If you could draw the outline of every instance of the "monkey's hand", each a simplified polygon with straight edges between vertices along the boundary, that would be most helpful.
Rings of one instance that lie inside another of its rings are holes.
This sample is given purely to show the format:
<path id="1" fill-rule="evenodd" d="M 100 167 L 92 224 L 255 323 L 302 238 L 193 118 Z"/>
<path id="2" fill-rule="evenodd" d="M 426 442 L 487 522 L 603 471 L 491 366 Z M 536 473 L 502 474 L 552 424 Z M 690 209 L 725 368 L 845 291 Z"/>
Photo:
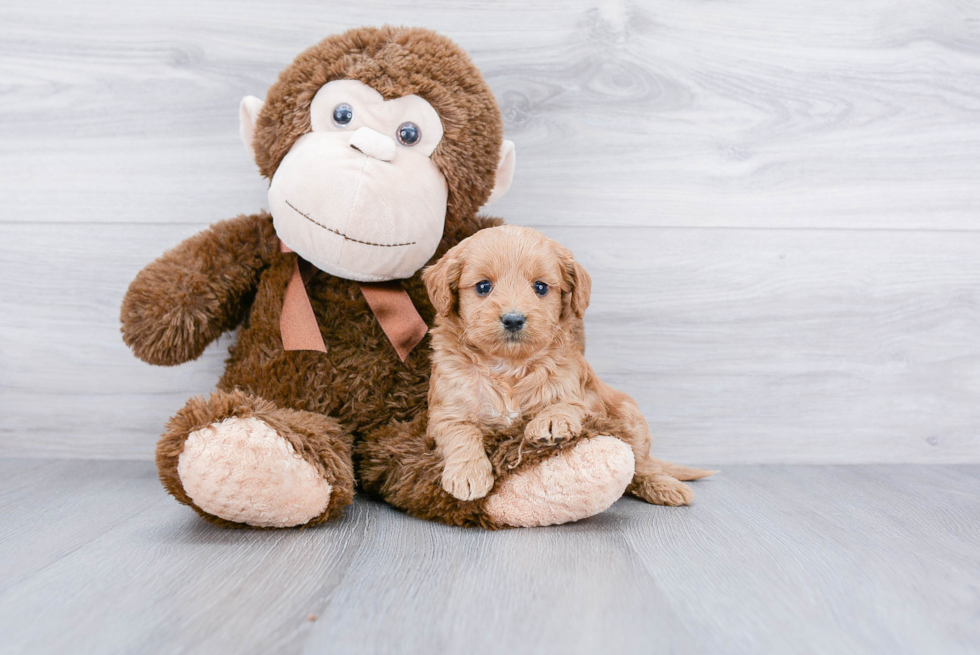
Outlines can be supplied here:
<path id="1" fill-rule="evenodd" d="M 447 459 L 445 465 L 442 477 L 442 488 L 457 499 L 466 501 L 478 499 L 487 495 L 494 484 L 492 465 L 485 454 L 480 457 L 472 459 Z"/>
<path id="2" fill-rule="evenodd" d="M 256 214 L 220 222 L 181 243 L 144 268 L 131 283 L 122 303 L 121 316 L 123 340 L 141 360 L 158 365 L 175 365 L 198 358 L 209 343 L 226 331 L 233 329 L 241 322 L 249 306 L 261 272 L 267 265 L 278 244 L 269 214 Z"/>
<path id="3" fill-rule="evenodd" d="M 559 403 L 547 407 L 531 420 L 525 428 L 525 439 L 534 442 L 554 443 L 558 441 L 575 437 L 582 433 L 582 423 L 584 416 L 584 411 L 578 407 L 563 403 Z"/>

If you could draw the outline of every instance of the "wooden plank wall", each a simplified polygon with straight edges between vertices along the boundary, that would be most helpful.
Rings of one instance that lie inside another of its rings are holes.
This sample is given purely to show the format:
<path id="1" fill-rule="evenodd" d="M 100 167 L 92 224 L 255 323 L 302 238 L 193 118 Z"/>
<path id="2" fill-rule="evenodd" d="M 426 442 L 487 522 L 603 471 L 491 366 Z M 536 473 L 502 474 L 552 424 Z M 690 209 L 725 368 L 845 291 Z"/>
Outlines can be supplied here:
<path id="1" fill-rule="evenodd" d="M 658 454 L 694 463 L 787 462 L 980 462 L 980 2 L 870 0 L 600 3 L 596 0 L 469 2 L 156 2 L 34 0 L 0 8 L 0 455 L 149 458 L 163 422 L 192 394 L 208 392 L 220 373 L 227 336 L 194 364 L 158 370 L 135 360 L 118 337 L 118 305 L 127 284 L 144 263 L 212 221 L 264 207 L 266 187 L 238 141 L 237 104 L 246 93 L 262 96 L 280 69 L 305 47 L 348 26 L 388 23 L 432 26 L 469 50 L 495 91 L 519 154 L 513 190 L 491 210 L 513 223 L 535 226 L 571 247 L 596 280 L 588 320 L 590 358 L 603 377 L 637 397 L 656 433 Z"/>

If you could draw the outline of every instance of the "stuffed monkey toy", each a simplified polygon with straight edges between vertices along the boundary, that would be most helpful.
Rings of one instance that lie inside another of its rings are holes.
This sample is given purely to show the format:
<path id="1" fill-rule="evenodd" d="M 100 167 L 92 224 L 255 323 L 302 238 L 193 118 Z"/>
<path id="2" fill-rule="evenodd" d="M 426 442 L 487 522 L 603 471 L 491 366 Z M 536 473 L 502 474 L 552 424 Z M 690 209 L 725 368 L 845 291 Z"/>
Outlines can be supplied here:
<path id="1" fill-rule="evenodd" d="M 225 526 L 286 527 L 312 525 L 341 517 L 360 480 L 362 489 L 414 515 L 451 524 L 492 528 L 554 524 L 577 520 L 602 511 L 620 497 L 634 474 L 631 448 L 616 439 L 580 439 L 551 448 L 522 448 L 516 434 L 501 434 L 488 439 L 487 448 L 497 466 L 495 487 L 483 498 L 459 501 L 439 488 L 440 460 L 424 432 L 430 362 L 427 329 L 435 316 L 419 272 L 466 236 L 502 221 L 477 214 L 478 208 L 505 193 L 514 170 L 514 145 L 502 138 L 502 118 L 491 91 L 467 55 L 448 39 L 424 28 L 359 28 L 328 38 L 300 54 L 269 90 L 265 102 L 249 96 L 240 104 L 241 136 L 269 185 L 269 210 L 220 222 L 169 250 L 135 276 L 120 310 L 123 338 L 140 360 L 169 367 L 197 358 L 223 332 L 239 329 L 223 375 L 209 398 L 192 398 L 168 423 L 155 453 L 160 479 L 171 494 L 210 522 Z"/>

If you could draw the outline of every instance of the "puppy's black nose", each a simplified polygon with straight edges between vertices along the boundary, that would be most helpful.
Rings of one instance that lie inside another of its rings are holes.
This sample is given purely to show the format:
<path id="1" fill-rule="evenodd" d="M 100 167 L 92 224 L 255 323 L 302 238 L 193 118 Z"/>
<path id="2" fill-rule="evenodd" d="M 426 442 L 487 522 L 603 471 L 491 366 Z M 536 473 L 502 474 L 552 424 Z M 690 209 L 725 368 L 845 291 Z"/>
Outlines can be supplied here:
<path id="1" fill-rule="evenodd" d="M 526 315 L 516 312 L 510 312 L 501 316 L 501 320 L 506 330 L 510 332 L 515 332 L 521 330 L 526 322 Z"/>

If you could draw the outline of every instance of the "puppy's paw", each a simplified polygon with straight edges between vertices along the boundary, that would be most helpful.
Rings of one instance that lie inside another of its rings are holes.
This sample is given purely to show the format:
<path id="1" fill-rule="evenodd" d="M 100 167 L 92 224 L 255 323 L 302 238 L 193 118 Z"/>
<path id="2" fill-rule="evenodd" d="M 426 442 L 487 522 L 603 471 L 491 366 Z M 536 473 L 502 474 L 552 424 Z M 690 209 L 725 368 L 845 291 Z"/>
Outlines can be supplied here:
<path id="1" fill-rule="evenodd" d="M 456 461 L 446 461 L 442 477 L 442 488 L 457 499 L 466 501 L 478 499 L 487 495 L 494 484 L 492 465 L 486 456 L 478 459 Z"/>
<path id="2" fill-rule="evenodd" d="M 694 493 L 689 486 L 667 475 L 661 474 L 634 480 L 628 491 L 652 504 L 671 506 L 689 505 L 694 499 Z"/>
<path id="3" fill-rule="evenodd" d="M 578 436 L 582 431 L 581 421 L 575 417 L 563 413 L 551 412 L 546 410 L 530 421 L 525 429 L 525 438 L 533 442 L 554 443 L 561 440 Z"/>

